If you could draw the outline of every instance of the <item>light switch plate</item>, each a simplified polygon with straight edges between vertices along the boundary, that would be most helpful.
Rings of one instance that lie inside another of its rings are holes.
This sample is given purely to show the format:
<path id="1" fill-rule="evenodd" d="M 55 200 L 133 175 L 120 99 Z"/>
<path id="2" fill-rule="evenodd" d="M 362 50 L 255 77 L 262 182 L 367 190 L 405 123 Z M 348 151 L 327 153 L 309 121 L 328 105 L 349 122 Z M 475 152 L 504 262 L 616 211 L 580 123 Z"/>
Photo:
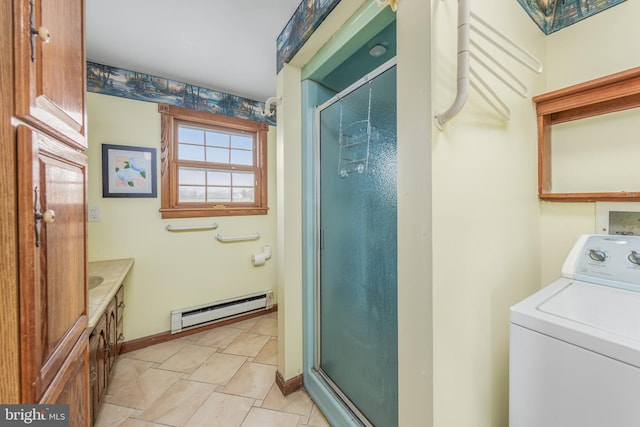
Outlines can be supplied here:
<path id="1" fill-rule="evenodd" d="M 91 222 L 97 222 L 102 221 L 101 207 L 99 206 L 89 206 L 88 209 L 88 221 Z"/>

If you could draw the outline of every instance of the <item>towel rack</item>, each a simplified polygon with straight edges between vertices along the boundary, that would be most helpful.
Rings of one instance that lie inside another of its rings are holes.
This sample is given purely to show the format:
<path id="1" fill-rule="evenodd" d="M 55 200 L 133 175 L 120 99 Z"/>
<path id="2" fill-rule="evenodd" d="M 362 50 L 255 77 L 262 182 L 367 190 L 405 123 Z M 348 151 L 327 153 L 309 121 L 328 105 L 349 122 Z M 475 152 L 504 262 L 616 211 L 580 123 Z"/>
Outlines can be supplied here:
<path id="1" fill-rule="evenodd" d="M 452 119 L 460 112 L 467 100 L 470 86 L 497 112 L 506 120 L 510 119 L 511 114 L 509 108 L 471 66 L 469 61 L 472 59 L 515 93 L 526 98 L 528 91 L 526 85 L 519 80 L 517 76 L 497 61 L 475 41 L 471 39 L 471 33 L 477 34 L 505 53 L 520 64 L 537 73 L 541 73 L 543 68 L 542 63 L 534 56 L 512 41 L 470 10 L 470 0 L 459 0 L 458 4 L 457 81 L 456 97 L 449 109 L 435 116 L 435 123 L 437 128 L 442 131 L 446 123 Z M 483 60 L 480 56 L 471 51 L 471 46 L 488 60 Z"/>
<path id="2" fill-rule="evenodd" d="M 213 230 L 219 227 L 217 223 L 212 223 L 214 224 L 204 225 L 179 226 L 169 225 L 166 226 L 166 230 L 171 232 L 188 231 L 198 231 Z"/>
<path id="3" fill-rule="evenodd" d="M 256 240 L 260 238 L 260 233 L 256 232 L 256 233 L 251 235 L 229 236 L 224 236 L 219 234 L 215 236 L 218 241 L 223 242 L 233 242 L 249 240 Z"/>

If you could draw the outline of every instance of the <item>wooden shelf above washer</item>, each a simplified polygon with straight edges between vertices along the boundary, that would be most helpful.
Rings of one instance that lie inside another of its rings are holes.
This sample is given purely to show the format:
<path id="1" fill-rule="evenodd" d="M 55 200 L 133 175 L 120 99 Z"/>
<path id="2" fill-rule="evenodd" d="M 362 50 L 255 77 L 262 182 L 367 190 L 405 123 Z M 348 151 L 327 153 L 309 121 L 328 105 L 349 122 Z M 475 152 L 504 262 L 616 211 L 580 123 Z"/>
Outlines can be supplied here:
<path id="1" fill-rule="evenodd" d="M 549 201 L 572 202 L 599 201 L 640 201 L 640 191 L 618 192 L 553 193 L 552 189 L 551 174 L 551 126 L 557 124 L 640 107 L 640 66 L 631 69 L 533 97 L 536 106 L 538 126 L 538 193 L 540 199 Z"/>

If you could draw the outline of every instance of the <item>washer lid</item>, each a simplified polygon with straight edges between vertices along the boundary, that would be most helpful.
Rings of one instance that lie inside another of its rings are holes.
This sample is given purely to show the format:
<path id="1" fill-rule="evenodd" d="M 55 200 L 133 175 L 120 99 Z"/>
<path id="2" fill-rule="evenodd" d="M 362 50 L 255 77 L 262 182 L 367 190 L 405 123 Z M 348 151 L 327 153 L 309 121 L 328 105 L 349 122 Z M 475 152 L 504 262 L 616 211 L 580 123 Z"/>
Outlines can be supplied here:
<path id="1" fill-rule="evenodd" d="M 640 293 L 632 291 L 563 278 L 556 281 L 511 308 L 510 318 L 512 323 L 613 358 L 640 367 Z"/>
<path id="2" fill-rule="evenodd" d="M 640 293 L 626 290 L 622 291 L 614 288 L 581 282 L 571 282 L 559 292 L 538 306 L 538 310 L 547 313 L 584 324 L 607 332 L 635 339 L 640 341 Z"/>

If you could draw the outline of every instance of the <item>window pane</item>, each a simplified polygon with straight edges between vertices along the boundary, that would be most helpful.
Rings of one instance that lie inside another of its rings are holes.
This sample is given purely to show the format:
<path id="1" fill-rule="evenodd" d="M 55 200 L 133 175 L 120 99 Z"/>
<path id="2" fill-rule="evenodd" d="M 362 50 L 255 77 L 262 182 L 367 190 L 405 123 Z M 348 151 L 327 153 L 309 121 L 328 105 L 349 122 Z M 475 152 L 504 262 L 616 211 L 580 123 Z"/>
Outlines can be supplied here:
<path id="1" fill-rule="evenodd" d="M 208 185 L 215 186 L 231 186 L 231 173 L 229 172 L 209 171 L 207 174 Z"/>
<path id="2" fill-rule="evenodd" d="M 253 154 L 251 151 L 237 150 L 231 150 L 231 164 L 246 165 L 253 165 Z"/>
<path id="3" fill-rule="evenodd" d="M 231 135 L 231 147 L 240 149 L 251 150 L 253 149 L 253 138 L 242 135 Z"/>
<path id="4" fill-rule="evenodd" d="M 181 125 L 179 125 L 178 130 L 178 143 L 188 143 L 202 145 L 204 144 L 204 131 L 200 129 L 193 128 Z"/>
<path id="5" fill-rule="evenodd" d="M 228 188 L 222 187 L 208 187 L 207 195 L 209 203 L 220 202 L 231 202 L 231 189 L 227 187 Z"/>
<path id="6" fill-rule="evenodd" d="M 206 185 L 206 171 L 202 170 L 186 168 L 179 168 L 179 185 Z"/>
<path id="7" fill-rule="evenodd" d="M 254 173 L 234 172 L 233 175 L 233 183 L 234 187 L 240 186 L 249 187 L 254 187 Z"/>
<path id="8" fill-rule="evenodd" d="M 205 203 L 205 187 L 185 186 L 179 186 L 179 202 L 192 203 Z"/>
<path id="9" fill-rule="evenodd" d="M 207 156 L 206 161 L 211 162 L 222 163 L 229 164 L 229 150 L 220 148 L 214 148 L 206 147 Z"/>
<path id="10" fill-rule="evenodd" d="M 204 153 L 203 146 L 199 146 L 183 144 L 178 144 L 178 158 L 181 160 L 185 160 L 204 161 Z"/>
<path id="11" fill-rule="evenodd" d="M 254 191 L 253 187 L 249 188 L 238 188 L 234 187 L 233 194 L 233 202 L 239 202 L 254 203 Z"/>
<path id="12" fill-rule="evenodd" d="M 210 146 L 225 147 L 229 147 L 229 139 L 230 135 L 226 133 L 207 131 L 206 134 L 206 145 Z"/>

